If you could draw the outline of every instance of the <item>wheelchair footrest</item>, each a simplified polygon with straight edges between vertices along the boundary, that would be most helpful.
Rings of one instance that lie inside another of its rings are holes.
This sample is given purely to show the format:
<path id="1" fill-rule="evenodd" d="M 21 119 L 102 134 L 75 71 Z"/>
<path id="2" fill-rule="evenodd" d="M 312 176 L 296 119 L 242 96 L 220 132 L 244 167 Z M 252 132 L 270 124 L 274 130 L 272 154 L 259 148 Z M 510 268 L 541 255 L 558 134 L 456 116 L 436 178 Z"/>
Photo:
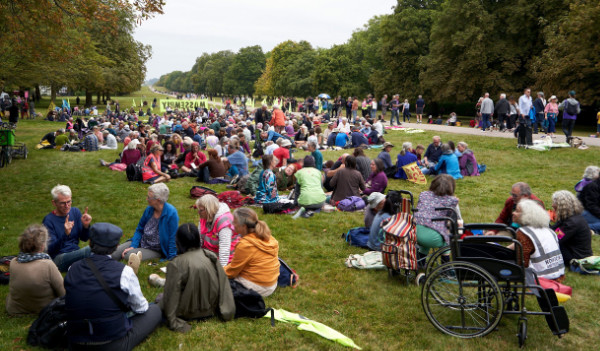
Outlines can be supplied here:
<path id="1" fill-rule="evenodd" d="M 538 303 L 540 307 L 543 312 L 551 312 L 552 307 L 559 306 L 558 299 L 557 299 L 555 291 L 551 289 L 539 289 L 545 292 L 545 294 L 548 298 L 547 300 L 542 292 L 537 298 L 538 302 Z"/>
<path id="2" fill-rule="evenodd" d="M 567 333 L 570 325 L 568 316 L 566 311 L 563 306 L 553 306 L 552 309 L 552 315 L 546 315 L 546 320 L 550 328 L 555 335 L 561 335 Z M 558 327 L 557 331 L 552 320 L 553 316 L 556 321 Z"/>

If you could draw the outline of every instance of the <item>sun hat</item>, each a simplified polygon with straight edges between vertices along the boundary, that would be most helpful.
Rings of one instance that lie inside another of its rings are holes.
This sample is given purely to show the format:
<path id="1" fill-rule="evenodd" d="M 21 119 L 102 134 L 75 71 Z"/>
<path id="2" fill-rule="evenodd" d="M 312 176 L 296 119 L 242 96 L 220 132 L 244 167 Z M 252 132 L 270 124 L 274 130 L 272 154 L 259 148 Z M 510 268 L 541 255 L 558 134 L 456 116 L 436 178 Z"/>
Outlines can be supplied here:
<path id="1" fill-rule="evenodd" d="M 368 205 L 368 206 L 370 209 L 374 209 L 380 202 L 385 200 L 386 196 L 384 194 L 377 192 L 372 192 L 368 197 L 368 201 L 367 199 Z"/>
<path id="2" fill-rule="evenodd" d="M 285 147 L 290 146 L 292 145 L 290 141 L 287 139 L 286 139 L 282 141 L 281 146 L 281 147 Z"/>

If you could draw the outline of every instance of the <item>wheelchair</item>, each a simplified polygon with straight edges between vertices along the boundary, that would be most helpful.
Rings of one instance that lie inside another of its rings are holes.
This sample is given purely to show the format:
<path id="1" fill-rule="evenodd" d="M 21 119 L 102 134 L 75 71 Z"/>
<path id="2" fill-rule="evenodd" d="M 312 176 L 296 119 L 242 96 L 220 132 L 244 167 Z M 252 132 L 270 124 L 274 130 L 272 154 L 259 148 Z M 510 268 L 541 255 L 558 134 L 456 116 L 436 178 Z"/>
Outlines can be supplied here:
<path id="1" fill-rule="evenodd" d="M 462 338 L 482 337 L 495 330 L 504 315 L 519 315 L 517 326 L 517 335 L 520 348 L 524 346 L 527 336 L 527 317 L 531 315 L 544 316 L 551 331 L 560 338 L 569 331 L 569 320 L 564 306 L 559 306 L 554 290 L 541 288 L 536 275 L 532 270 L 523 266 L 523 249 L 513 229 L 503 224 L 467 224 L 462 228 L 458 228 L 456 222 L 449 217 L 441 217 L 433 220 L 445 221 L 449 224 L 451 235 L 449 247 L 437 251 L 430 257 L 426 269 L 425 281 L 422 285 L 421 296 L 422 307 L 428 319 L 437 329 L 446 334 Z M 472 230 L 497 230 L 510 232 L 513 237 L 497 236 L 468 236 L 461 238 L 459 232 Z M 525 306 L 526 295 L 535 295 L 542 312 L 529 311 Z M 514 244 L 514 250 L 503 246 Z M 438 210 L 453 210 L 446 208 L 439 208 Z"/>

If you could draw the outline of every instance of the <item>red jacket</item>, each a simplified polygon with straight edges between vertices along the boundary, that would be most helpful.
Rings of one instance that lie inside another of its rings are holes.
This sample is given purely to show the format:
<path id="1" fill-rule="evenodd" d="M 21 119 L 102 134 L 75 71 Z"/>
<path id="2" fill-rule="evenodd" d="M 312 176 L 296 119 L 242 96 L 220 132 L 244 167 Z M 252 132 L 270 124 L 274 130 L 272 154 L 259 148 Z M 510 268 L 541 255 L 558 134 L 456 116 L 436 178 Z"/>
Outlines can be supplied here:
<path id="1" fill-rule="evenodd" d="M 504 206 L 500 214 L 494 223 L 502 223 L 510 226 L 512 223 L 512 214 L 516 208 L 514 200 L 511 196 L 505 202 Z M 545 209 L 545 206 L 542 200 L 532 194 L 529 199 L 533 200 L 537 202 Z"/>

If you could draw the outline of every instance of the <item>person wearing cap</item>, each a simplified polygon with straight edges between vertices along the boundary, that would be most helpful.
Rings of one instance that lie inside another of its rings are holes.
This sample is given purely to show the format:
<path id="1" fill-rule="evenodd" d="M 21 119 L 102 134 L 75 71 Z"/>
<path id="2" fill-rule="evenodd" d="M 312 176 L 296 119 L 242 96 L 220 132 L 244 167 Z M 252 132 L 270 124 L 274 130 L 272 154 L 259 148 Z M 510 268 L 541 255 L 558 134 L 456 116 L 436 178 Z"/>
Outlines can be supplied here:
<path id="1" fill-rule="evenodd" d="M 534 109 L 535 107 L 536 115 L 536 119 L 533 124 L 533 134 L 538 134 L 538 128 L 543 131 L 544 113 L 545 109 L 546 101 L 544 98 L 544 93 L 540 91 L 540 92 L 537 93 L 537 98 L 534 100 L 533 105 Z"/>
<path id="2" fill-rule="evenodd" d="M 60 271 L 65 272 L 75 262 L 90 255 L 90 247 L 79 248 L 79 241 L 88 241 L 89 235 L 89 228 L 92 218 L 88 213 L 87 206 L 83 215 L 78 208 L 72 206 L 72 194 L 71 190 L 68 186 L 59 184 L 51 190 L 52 202 L 54 209 L 52 212 L 45 216 L 42 223 L 47 228 L 49 236 L 47 251 Z"/>
<path id="3" fill-rule="evenodd" d="M 156 183 L 167 182 L 171 179 L 170 175 L 161 171 L 161 156 L 164 150 L 160 144 L 153 144 L 148 155 L 145 159 L 142 168 L 142 179 L 144 183 L 154 184 Z"/>
<path id="4" fill-rule="evenodd" d="M 575 99 L 576 92 L 572 90 L 569 93 L 569 98 L 566 99 L 557 107 L 561 110 L 563 110 L 563 114 L 562 129 L 566 137 L 566 143 L 570 142 L 571 137 L 577 116 L 581 111 L 580 107 L 580 103 Z"/>
<path id="5" fill-rule="evenodd" d="M 376 208 L 380 208 L 380 209 L 375 216 L 370 227 L 369 236 L 367 243 L 368 248 L 374 251 L 381 251 L 381 245 L 383 242 L 383 235 L 380 235 L 381 228 L 381 224 L 384 220 L 389 218 L 394 215 L 397 211 L 397 206 L 390 197 L 383 197 L 383 205 L 381 198 L 378 196 L 376 200 L 377 206 Z"/>
<path id="6" fill-rule="evenodd" d="M 368 196 L 367 201 L 367 208 L 364 215 L 364 228 L 370 229 L 374 219 L 378 212 L 382 209 L 385 202 L 386 196 L 379 192 L 373 192 Z"/>
<path id="7" fill-rule="evenodd" d="M 554 95 L 552 95 L 549 100 L 545 107 L 544 112 L 544 117 L 548 122 L 548 127 L 545 133 L 554 139 L 555 127 L 559 110 L 558 111 L 557 97 Z"/>
<path id="8" fill-rule="evenodd" d="M 284 138 L 281 142 L 280 147 L 276 149 L 273 151 L 273 155 L 277 158 L 278 162 L 276 166 L 277 167 L 283 167 L 287 166 L 287 162 L 291 157 L 290 153 L 290 149 L 292 145 L 290 141 Z"/>
<path id="9" fill-rule="evenodd" d="M 383 162 L 384 167 L 384 171 L 386 175 L 388 178 L 392 177 L 395 173 L 396 172 L 396 168 L 393 164 L 391 158 L 390 152 L 391 150 L 394 146 L 393 144 L 389 142 L 384 142 L 382 151 L 378 154 L 377 158 L 382 160 Z"/>
<path id="10" fill-rule="evenodd" d="M 65 311 L 67 315 L 67 334 L 70 350 L 130 350 L 140 343 L 162 322 L 162 312 L 157 304 L 150 305 L 142 293 L 138 279 L 132 268 L 112 259 L 111 254 L 116 250 L 123 233 L 121 228 L 109 223 L 96 223 L 90 229 L 90 245 L 92 254 L 89 258 L 73 263 L 65 278 L 64 284 L 66 292 L 65 301 Z"/>

